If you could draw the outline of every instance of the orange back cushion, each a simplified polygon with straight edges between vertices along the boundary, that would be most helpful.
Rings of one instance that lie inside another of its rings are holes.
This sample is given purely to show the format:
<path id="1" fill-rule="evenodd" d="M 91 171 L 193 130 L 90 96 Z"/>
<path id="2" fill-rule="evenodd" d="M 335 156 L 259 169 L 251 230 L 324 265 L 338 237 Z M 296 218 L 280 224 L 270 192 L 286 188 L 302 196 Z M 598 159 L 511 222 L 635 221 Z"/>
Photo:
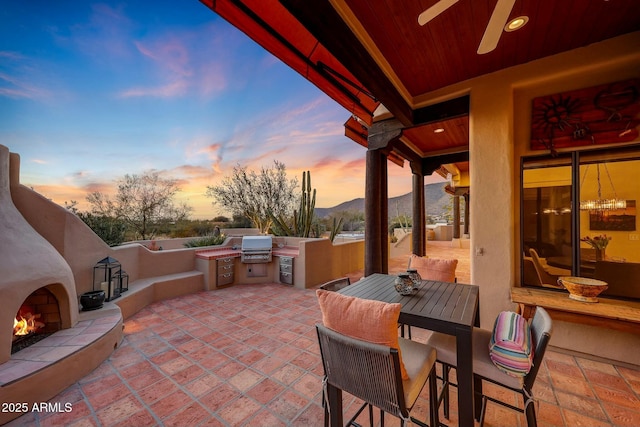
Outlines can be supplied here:
<path id="1" fill-rule="evenodd" d="M 394 348 L 400 351 L 398 341 L 398 321 L 401 305 L 397 303 L 393 304 L 347 296 L 334 292 L 318 289 L 316 292 L 321 310 L 323 323 L 327 327 L 347 336 L 358 339 Z M 409 378 L 402 360 L 403 355 L 399 354 L 401 375 L 404 380 Z"/>
<path id="2" fill-rule="evenodd" d="M 416 268 L 423 280 L 434 280 L 448 282 L 455 282 L 455 272 L 457 267 L 458 261 L 457 259 L 445 259 L 421 257 L 412 254 L 410 264 L 411 268 Z"/>

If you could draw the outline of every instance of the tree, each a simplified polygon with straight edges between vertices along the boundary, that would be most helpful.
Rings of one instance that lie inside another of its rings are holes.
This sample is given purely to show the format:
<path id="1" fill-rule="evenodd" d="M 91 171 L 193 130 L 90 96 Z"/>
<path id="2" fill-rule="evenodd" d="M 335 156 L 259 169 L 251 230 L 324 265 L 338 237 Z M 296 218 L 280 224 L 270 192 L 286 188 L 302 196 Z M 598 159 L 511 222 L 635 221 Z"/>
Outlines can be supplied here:
<path id="1" fill-rule="evenodd" d="M 179 205 L 173 200 L 176 193 L 180 191 L 176 180 L 162 178 L 158 172 L 148 171 L 141 175 L 129 174 L 117 181 L 117 193 L 113 199 L 103 193 L 97 192 L 92 193 L 86 197 L 92 208 L 91 213 L 95 215 L 111 217 L 124 221 L 131 230 L 143 240 L 153 238 L 159 228 L 186 218 L 193 209 L 184 203 Z"/>
<path id="2" fill-rule="evenodd" d="M 77 201 L 72 200 L 70 204 L 65 201 L 65 208 L 74 214 L 83 221 L 86 225 L 90 227 L 95 234 L 99 236 L 102 240 L 110 246 L 115 246 L 120 244 L 124 241 L 126 228 L 126 224 L 119 219 L 102 215 L 94 215 L 88 212 L 80 212 L 77 208 Z"/>
<path id="3" fill-rule="evenodd" d="M 233 168 L 232 175 L 224 178 L 220 185 L 214 186 L 207 186 L 206 196 L 214 198 L 216 203 L 232 212 L 233 216 L 240 215 L 249 218 L 254 226 L 264 233 L 268 232 L 272 222 L 269 213 L 279 216 L 287 217 L 291 213 L 295 199 L 294 190 L 297 185 L 297 179 L 288 180 L 286 174 L 286 168 L 284 164 L 274 160 L 274 166 L 270 168 L 261 167 L 260 173 L 248 171 L 246 167 L 238 165 Z"/>

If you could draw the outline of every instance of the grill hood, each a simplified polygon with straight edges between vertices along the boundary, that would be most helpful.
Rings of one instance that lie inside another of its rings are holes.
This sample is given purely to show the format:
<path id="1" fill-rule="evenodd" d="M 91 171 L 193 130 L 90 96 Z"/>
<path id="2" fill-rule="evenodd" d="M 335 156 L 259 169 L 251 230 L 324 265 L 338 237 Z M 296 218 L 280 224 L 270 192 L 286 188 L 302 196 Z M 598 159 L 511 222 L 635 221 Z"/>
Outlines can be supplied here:
<path id="1" fill-rule="evenodd" d="M 259 250 L 264 251 L 266 250 L 271 251 L 272 247 L 272 236 L 244 236 L 242 239 L 241 251 L 252 251 Z"/>
<path id="2" fill-rule="evenodd" d="M 244 236 L 242 240 L 241 253 L 241 262 L 246 263 L 262 263 L 271 262 L 272 258 L 272 236 Z"/>

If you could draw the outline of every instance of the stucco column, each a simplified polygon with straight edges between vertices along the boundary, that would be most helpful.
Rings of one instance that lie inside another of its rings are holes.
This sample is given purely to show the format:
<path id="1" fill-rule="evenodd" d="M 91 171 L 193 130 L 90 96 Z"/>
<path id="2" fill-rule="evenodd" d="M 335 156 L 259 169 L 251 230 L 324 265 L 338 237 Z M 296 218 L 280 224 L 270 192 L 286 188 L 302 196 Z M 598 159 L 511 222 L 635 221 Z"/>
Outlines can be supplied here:
<path id="1" fill-rule="evenodd" d="M 471 283 L 480 287 L 480 319 L 482 328 L 491 328 L 497 316 L 502 311 L 515 309 L 510 297 L 510 287 L 515 277 L 514 266 L 514 252 L 513 211 L 515 190 L 513 181 L 514 173 L 512 87 L 503 82 L 496 76 L 495 81 L 474 87 L 471 98 L 469 125 L 470 157 L 470 187 L 475 193 L 470 207 L 474 214 L 470 216 L 470 226 L 473 230 L 471 237 Z"/>
<path id="2" fill-rule="evenodd" d="M 424 182 L 424 176 L 421 169 L 421 165 L 415 162 L 411 162 L 412 176 L 412 247 L 413 245 L 412 253 L 419 256 L 424 256 L 426 253 L 426 237 L 425 222 L 426 224 L 425 211 Z"/>
<path id="3" fill-rule="evenodd" d="M 460 197 L 456 195 L 453 198 L 453 239 L 460 239 Z"/>

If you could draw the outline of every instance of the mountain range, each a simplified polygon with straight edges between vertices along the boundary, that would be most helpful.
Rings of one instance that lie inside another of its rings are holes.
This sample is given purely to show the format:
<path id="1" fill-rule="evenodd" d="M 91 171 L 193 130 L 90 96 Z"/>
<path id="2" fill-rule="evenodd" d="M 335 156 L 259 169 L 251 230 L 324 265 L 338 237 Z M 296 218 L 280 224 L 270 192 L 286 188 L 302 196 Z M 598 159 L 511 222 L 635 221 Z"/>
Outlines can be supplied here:
<path id="1" fill-rule="evenodd" d="M 452 197 L 443 190 L 448 183 L 438 183 L 428 184 L 424 186 L 426 216 L 440 217 L 451 213 Z M 341 212 L 353 212 L 364 213 L 364 198 L 357 198 L 329 208 L 316 208 L 315 213 L 320 218 L 325 218 Z M 388 210 L 390 219 L 402 215 L 412 216 L 412 194 L 408 193 L 400 196 L 389 198 L 388 203 Z"/>

